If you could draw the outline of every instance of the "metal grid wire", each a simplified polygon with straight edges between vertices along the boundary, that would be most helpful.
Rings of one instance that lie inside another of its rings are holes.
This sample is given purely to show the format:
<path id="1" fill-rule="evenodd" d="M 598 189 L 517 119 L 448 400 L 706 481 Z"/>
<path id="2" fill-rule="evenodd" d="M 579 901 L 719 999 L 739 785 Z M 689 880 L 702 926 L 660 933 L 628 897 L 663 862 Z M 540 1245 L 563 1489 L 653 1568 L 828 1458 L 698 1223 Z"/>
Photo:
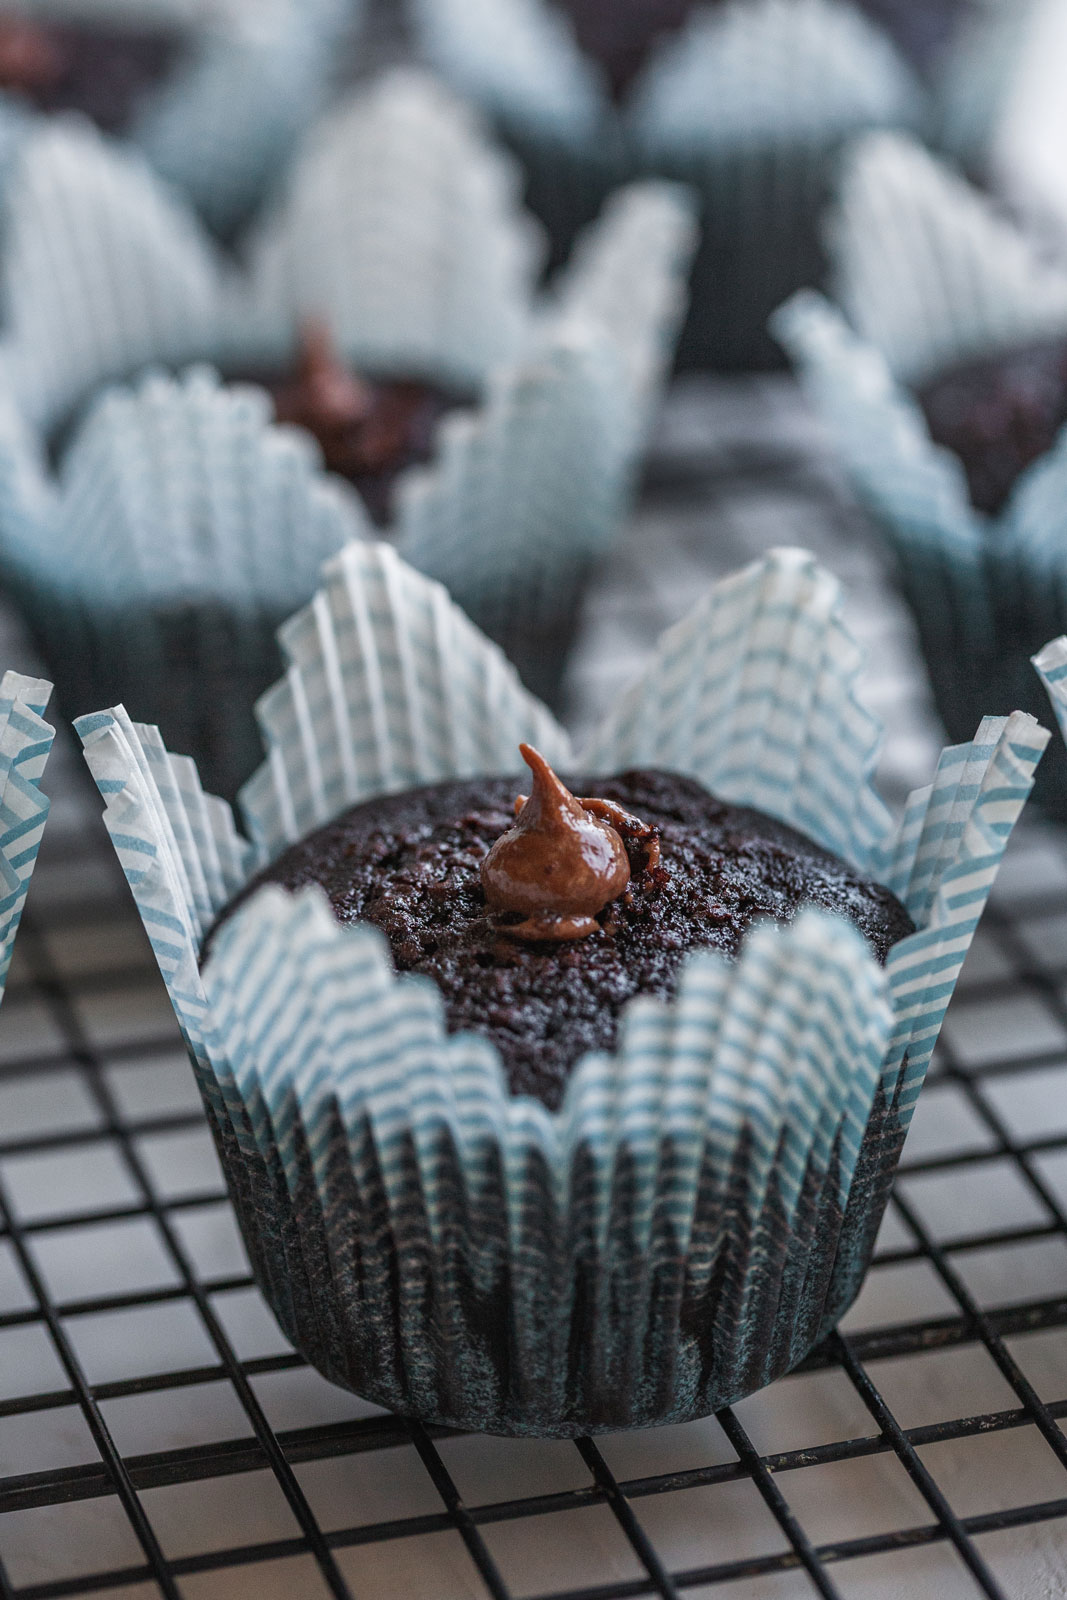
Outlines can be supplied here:
<path id="1" fill-rule="evenodd" d="M 56 801 L 0 1018 L 0 1597 L 39 1600 L 86 1594 L 143 1597 L 315 1596 L 615 1600 L 633 1596 L 748 1597 L 1028 1596 L 1063 1592 L 1067 1558 L 1067 1160 L 1067 837 L 1032 824 L 1021 833 L 961 984 L 913 1131 L 867 1287 L 837 1334 L 774 1388 L 702 1424 L 574 1443 L 487 1441 L 420 1427 L 329 1388 L 287 1347 L 262 1305 L 245 1262 L 175 1028 L 72 748 L 60 744 L 49 783 Z M 696 509 L 713 498 L 685 442 L 686 412 L 598 616 L 599 642 L 579 663 L 579 692 L 617 673 L 636 633 L 648 629 L 648 584 L 628 587 L 627 564 L 645 571 L 651 543 L 674 574 L 666 612 L 692 587 L 683 557 Z M 726 510 L 718 462 L 718 528 L 733 528 L 711 565 L 733 566 L 744 538 L 765 543 L 772 512 L 834 525 L 854 565 L 856 522 L 824 479 L 787 455 L 778 463 L 731 460 Z M 771 386 L 753 413 L 764 429 Z M 866 556 L 872 596 L 882 581 Z"/>

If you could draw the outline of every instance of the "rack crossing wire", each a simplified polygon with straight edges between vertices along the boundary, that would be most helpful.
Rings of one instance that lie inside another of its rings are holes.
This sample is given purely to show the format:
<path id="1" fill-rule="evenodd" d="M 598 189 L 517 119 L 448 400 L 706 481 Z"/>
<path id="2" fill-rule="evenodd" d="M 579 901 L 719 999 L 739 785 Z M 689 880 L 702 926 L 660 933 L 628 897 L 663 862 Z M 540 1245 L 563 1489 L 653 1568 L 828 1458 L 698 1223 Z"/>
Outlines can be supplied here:
<path id="1" fill-rule="evenodd" d="M 902 1594 L 1026 1600 L 1067 1586 L 1067 1044 L 1067 837 L 1035 824 L 1023 829 L 963 979 L 919 1112 L 867 1287 L 839 1333 L 775 1388 L 703 1424 L 569 1444 L 482 1440 L 415 1426 L 329 1388 L 289 1350 L 262 1307 L 240 1248 L 179 1039 L 72 748 L 60 745 L 50 786 L 57 797 L 0 1018 L 0 1598 L 47 1600 L 73 1595 L 219 1597 L 323 1596 L 522 1600 L 819 1596 L 879 1600 Z M 899 788 L 929 752 L 903 625 L 862 542 L 862 530 L 805 434 L 805 420 L 779 382 L 687 390 L 676 398 L 639 519 L 602 592 L 577 673 L 578 703 L 588 705 L 691 593 L 695 567 L 722 570 L 769 542 L 815 543 L 901 637 L 880 638 L 883 697 L 908 712 L 887 776 Z M 731 447 L 706 448 L 725 404 L 736 435 Z"/>

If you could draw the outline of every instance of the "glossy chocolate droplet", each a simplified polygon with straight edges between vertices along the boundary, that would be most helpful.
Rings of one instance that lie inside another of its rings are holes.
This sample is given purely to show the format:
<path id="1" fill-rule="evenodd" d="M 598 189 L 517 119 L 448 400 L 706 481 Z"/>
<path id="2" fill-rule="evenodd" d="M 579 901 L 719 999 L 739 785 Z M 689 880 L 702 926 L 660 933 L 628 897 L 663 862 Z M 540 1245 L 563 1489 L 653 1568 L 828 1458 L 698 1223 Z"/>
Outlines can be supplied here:
<path id="1" fill-rule="evenodd" d="M 277 394 L 276 413 L 279 421 L 297 423 L 319 438 L 328 454 L 327 443 L 366 423 L 372 408 L 372 395 L 367 385 L 349 371 L 336 350 L 328 325 L 316 319 L 309 319 L 301 327 L 296 381 Z"/>
<path id="2" fill-rule="evenodd" d="M 511 827 L 494 843 L 481 866 L 481 882 L 490 909 L 497 912 L 522 914 L 523 922 L 501 928 L 507 935 L 526 940 L 562 940 L 583 938 L 599 929 L 595 915 L 625 891 L 630 880 L 629 860 L 623 841 L 614 827 L 595 816 L 560 781 L 543 757 L 528 744 L 518 747 L 533 775 L 532 791 Z"/>

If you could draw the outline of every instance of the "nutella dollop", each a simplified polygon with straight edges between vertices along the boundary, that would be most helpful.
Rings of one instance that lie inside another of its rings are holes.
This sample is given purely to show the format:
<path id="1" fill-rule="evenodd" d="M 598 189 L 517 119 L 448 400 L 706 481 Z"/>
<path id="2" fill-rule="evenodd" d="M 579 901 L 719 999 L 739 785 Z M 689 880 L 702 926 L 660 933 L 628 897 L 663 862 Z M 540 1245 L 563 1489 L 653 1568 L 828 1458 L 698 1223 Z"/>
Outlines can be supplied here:
<path id="1" fill-rule="evenodd" d="M 382 472 L 403 463 L 428 392 L 425 384 L 405 379 L 386 382 L 364 380 L 349 370 L 335 347 L 329 327 L 318 320 L 308 320 L 301 329 L 296 379 L 275 391 L 276 420 L 302 426 L 319 441 L 327 469 L 350 478 Z"/>
<path id="2" fill-rule="evenodd" d="M 516 799 L 516 823 L 494 843 L 481 865 L 481 882 L 490 911 L 522 915 L 522 922 L 503 925 L 501 931 L 514 938 L 537 941 L 580 939 L 601 929 L 595 916 L 629 888 L 631 869 L 622 831 L 647 841 L 647 868 L 658 864 L 658 840 L 652 831 L 609 800 L 575 798 L 540 754 L 527 743 L 518 747 L 533 776 L 532 794 Z"/>

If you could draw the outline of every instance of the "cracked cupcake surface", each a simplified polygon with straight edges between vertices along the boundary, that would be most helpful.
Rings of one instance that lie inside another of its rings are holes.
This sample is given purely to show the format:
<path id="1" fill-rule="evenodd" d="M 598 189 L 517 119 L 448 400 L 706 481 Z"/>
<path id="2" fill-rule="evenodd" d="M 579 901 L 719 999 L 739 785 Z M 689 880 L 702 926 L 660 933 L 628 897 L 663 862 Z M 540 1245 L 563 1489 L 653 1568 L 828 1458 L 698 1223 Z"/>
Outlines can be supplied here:
<path id="1" fill-rule="evenodd" d="M 487 906 L 480 871 L 490 849 L 515 821 L 516 778 L 477 779 L 433 785 L 359 804 L 283 853 L 229 905 L 220 922 L 266 882 L 295 890 L 314 883 L 323 886 L 341 923 L 369 922 L 386 934 L 397 970 L 432 977 L 443 995 L 447 1028 L 487 1033 L 500 1052 L 512 1093 L 533 1094 L 553 1110 L 560 1105 L 569 1073 L 585 1052 L 615 1047 L 621 1010 L 634 995 L 672 996 L 686 954 L 701 947 L 735 958 L 750 926 L 764 918 L 787 924 L 803 906 L 813 905 L 842 914 L 863 934 L 882 963 L 893 944 L 913 931 L 913 923 L 894 895 L 796 831 L 758 811 L 722 803 L 692 779 L 650 769 L 610 777 L 566 776 L 570 792 L 611 801 L 646 828 L 644 835 L 622 829 L 630 868 L 630 886 L 597 914 L 598 931 L 582 939 L 545 943 L 511 938 Z M 658 834 L 659 860 L 650 866 L 649 836 Z"/>

